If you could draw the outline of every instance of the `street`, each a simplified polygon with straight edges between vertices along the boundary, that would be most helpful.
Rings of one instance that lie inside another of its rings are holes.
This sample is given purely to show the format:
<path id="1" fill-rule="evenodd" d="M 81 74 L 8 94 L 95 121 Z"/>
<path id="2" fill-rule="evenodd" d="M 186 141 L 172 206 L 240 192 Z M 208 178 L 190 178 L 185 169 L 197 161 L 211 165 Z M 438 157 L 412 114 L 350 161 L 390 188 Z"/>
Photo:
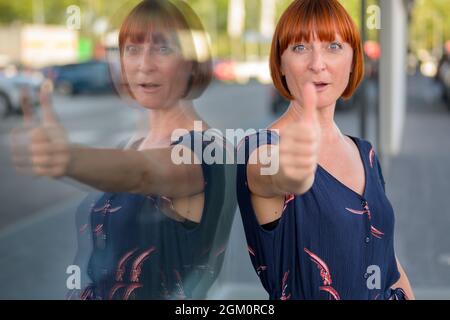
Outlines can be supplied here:
<path id="1" fill-rule="evenodd" d="M 450 211 L 447 195 L 450 185 L 450 112 L 440 103 L 437 90 L 431 80 L 412 76 L 409 80 L 408 109 L 402 151 L 389 162 L 389 166 L 383 169 L 386 182 L 386 190 L 396 213 L 396 253 L 410 279 L 418 299 L 450 299 Z M 11 164 L 8 133 L 15 127 L 21 124 L 21 117 L 15 116 L 0 120 L 0 270 L 0 299 L 64 299 L 67 278 L 66 269 L 71 263 L 76 251 L 75 209 L 86 194 L 87 189 L 66 179 L 61 181 L 17 175 Z M 54 107 L 62 123 L 68 131 L 71 142 L 98 147 L 113 147 L 132 136 L 140 119 L 145 116 L 138 108 L 112 95 L 87 96 L 73 97 L 55 96 Z M 222 130 L 226 128 L 234 129 L 263 128 L 276 119 L 269 111 L 270 87 L 252 82 L 245 86 L 214 83 L 196 104 L 199 114 L 213 127 Z M 240 215 L 236 214 L 221 276 L 210 292 L 210 298 L 238 299 L 267 298 L 251 265 L 247 252 Z M 359 120 L 357 110 L 336 112 L 336 121 L 343 133 L 358 136 Z M 375 147 L 375 116 L 371 109 L 368 116 L 368 139 Z"/>

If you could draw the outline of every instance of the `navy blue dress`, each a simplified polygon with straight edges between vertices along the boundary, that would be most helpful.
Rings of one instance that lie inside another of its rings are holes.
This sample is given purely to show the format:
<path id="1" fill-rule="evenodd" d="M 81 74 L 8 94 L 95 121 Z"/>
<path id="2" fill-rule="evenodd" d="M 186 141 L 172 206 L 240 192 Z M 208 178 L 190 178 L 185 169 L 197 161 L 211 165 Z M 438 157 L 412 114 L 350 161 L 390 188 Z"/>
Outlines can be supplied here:
<path id="1" fill-rule="evenodd" d="M 74 263 L 80 266 L 84 275 L 82 279 L 83 285 L 81 290 L 71 290 L 68 294 L 68 299 L 203 299 L 221 269 L 236 206 L 234 190 L 236 170 L 232 171 L 233 167 L 222 164 L 207 164 L 202 161 L 202 170 L 205 183 L 204 196 L 204 207 L 200 223 L 189 221 L 177 221 L 169 214 L 173 208 L 170 199 L 156 195 L 145 195 L 126 193 L 90 193 L 77 209 L 76 222 L 78 234 L 78 251 Z M 191 148 L 198 155 L 214 142 L 202 138 L 202 133 L 192 131 L 189 135 L 190 139 L 183 135 L 178 142 Z M 196 139 L 200 139 L 200 148 L 194 147 Z"/>
<path id="2" fill-rule="evenodd" d="M 394 211 L 383 189 L 385 184 L 379 162 L 373 148 L 369 142 L 350 136 L 358 148 L 364 165 L 366 186 L 362 196 L 344 185 L 319 165 L 316 171 L 313 186 L 305 194 L 286 196 L 282 215 L 275 227 L 269 230 L 260 225 L 257 220 L 251 202 L 250 191 L 247 184 L 246 168 L 249 157 L 253 150 L 264 144 L 278 144 L 279 137 L 275 131 L 264 130 L 245 138 L 238 148 L 238 154 L 246 159 L 245 164 L 238 164 L 237 175 L 237 194 L 251 261 L 270 299 L 401 299 L 406 298 L 402 289 L 394 290 L 390 288 L 400 277 L 394 252 Z"/>

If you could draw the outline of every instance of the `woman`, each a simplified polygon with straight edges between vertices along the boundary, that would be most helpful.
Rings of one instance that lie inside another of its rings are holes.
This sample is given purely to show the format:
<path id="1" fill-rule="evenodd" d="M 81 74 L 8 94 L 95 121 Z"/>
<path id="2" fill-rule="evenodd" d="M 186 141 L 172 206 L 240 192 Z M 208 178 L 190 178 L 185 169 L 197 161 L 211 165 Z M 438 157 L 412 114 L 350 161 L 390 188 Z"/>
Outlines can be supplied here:
<path id="1" fill-rule="evenodd" d="M 32 172 L 40 176 L 69 177 L 100 190 L 101 194 L 91 193 L 80 206 L 77 215 L 77 224 L 79 246 L 75 264 L 86 267 L 89 278 L 83 290 L 70 292 L 69 298 L 96 299 L 169 299 L 204 298 L 221 267 L 235 205 L 228 189 L 235 184 L 227 182 L 231 169 L 219 164 L 205 165 L 202 160 L 203 150 L 214 143 L 195 127 L 194 121 L 203 121 L 195 111 L 192 100 L 200 96 L 211 80 L 211 63 L 205 33 L 198 18 L 183 1 L 148 0 L 140 2 L 126 17 L 120 29 L 119 46 L 124 91 L 148 112 L 149 130 L 144 137 L 131 141 L 125 149 L 96 149 L 71 145 L 65 139 L 66 133 L 56 119 L 45 95 L 42 108 L 44 124 L 30 131 L 31 141 L 29 147 Z M 180 164 L 175 158 L 179 152 L 195 161 Z M 24 157 L 16 151 L 16 165 L 24 167 Z M 173 132 L 186 132 L 175 140 Z M 87 252 L 90 261 L 82 262 Z M 195 44 L 204 41 L 199 49 Z"/>
<path id="2" fill-rule="evenodd" d="M 271 299 L 401 299 L 414 297 L 406 275 L 394 254 L 394 213 L 384 190 L 384 182 L 379 162 L 372 146 L 368 141 L 342 134 L 334 121 L 334 112 L 337 99 L 351 97 L 363 77 L 363 54 L 358 30 L 348 14 L 337 0 L 296 0 L 286 10 L 279 21 L 273 39 L 270 57 L 271 74 L 278 91 L 291 102 L 287 111 L 267 130 L 246 138 L 237 153 L 245 154 L 246 164 L 238 166 L 237 194 L 251 259 L 263 285 Z M 265 166 L 258 161 L 258 156 L 279 161 L 278 171 L 270 175 L 261 174 Z"/>

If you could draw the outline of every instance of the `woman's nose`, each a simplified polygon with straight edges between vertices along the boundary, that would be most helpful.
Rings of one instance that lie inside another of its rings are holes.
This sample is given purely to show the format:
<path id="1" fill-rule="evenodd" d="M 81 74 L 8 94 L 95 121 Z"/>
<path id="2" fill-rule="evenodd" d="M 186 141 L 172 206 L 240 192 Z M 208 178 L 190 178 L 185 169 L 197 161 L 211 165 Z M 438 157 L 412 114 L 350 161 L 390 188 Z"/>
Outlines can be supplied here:
<path id="1" fill-rule="evenodd" d="M 139 65 L 139 70 L 146 73 L 154 71 L 157 69 L 157 62 L 154 55 L 150 52 L 146 50 L 142 54 L 140 58 Z"/>
<path id="2" fill-rule="evenodd" d="M 316 73 L 323 71 L 326 67 L 326 66 L 323 55 L 319 50 L 313 50 L 311 57 L 310 64 L 309 69 L 310 67 L 310 70 Z"/>

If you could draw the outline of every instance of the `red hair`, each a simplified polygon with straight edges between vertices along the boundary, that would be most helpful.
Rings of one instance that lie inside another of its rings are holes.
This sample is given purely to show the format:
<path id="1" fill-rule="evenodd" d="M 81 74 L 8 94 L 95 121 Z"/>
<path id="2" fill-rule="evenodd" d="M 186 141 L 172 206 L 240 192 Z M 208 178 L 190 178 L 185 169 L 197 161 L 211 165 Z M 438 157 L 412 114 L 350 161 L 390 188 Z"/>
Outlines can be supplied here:
<path id="1" fill-rule="evenodd" d="M 128 93 L 133 97 L 128 85 L 123 68 L 122 57 L 123 57 L 125 42 L 129 39 L 135 43 L 141 43 L 146 41 L 156 30 L 161 31 L 174 31 L 176 44 L 182 49 L 194 48 L 196 52 L 196 42 L 194 38 L 195 34 L 199 34 L 206 45 L 204 46 L 208 52 L 201 57 L 198 52 L 191 55 L 185 59 L 193 62 L 193 67 L 192 74 L 189 80 L 187 91 L 184 97 L 186 99 L 194 99 L 199 97 L 204 91 L 210 83 L 212 78 L 212 64 L 210 50 L 209 46 L 206 41 L 207 37 L 201 21 L 191 8 L 184 1 L 170 0 L 143 0 L 128 14 L 121 26 L 119 33 L 119 48 L 121 60 L 122 70 L 123 85 Z M 183 44 L 178 37 L 180 34 L 189 36 L 183 38 Z"/>
<path id="2" fill-rule="evenodd" d="M 282 96 L 290 100 L 295 99 L 290 92 L 285 79 L 281 72 L 281 57 L 285 50 L 292 44 L 303 41 L 309 42 L 315 32 L 320 40 L 330 42 L 335 40 L 336 32 L 340 35 L 344 41 L 350 44 L 354 52 L 353 57 L 352 70 L 348 84 L 342 95 L 344 99 L 350 98 L 357 88 L 363 78 L 364 72 L 364 57 L 360 34 L 358 29 L 350 16 L 341 4 L 336 0 L 295 0 L 286 10 L 281 17 L 277 25 L 272 43 L 270 55 L 270 65 L 271 75 L 275 86 Z"/>

